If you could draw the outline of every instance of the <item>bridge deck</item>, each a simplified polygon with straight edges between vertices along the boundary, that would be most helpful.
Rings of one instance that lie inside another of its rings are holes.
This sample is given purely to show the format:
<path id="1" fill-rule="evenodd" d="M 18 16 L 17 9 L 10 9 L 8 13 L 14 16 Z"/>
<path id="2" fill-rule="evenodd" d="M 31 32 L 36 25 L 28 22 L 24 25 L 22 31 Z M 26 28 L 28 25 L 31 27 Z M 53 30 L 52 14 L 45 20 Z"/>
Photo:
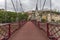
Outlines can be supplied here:
<path id="1" fill-rule="evenodd" d="M 37 27 L 31 22 L 27 22 L 23 27 L 13 34 L 9 40 L 49 40 L 45 33 L 46 32 L 44 32 Z"/>

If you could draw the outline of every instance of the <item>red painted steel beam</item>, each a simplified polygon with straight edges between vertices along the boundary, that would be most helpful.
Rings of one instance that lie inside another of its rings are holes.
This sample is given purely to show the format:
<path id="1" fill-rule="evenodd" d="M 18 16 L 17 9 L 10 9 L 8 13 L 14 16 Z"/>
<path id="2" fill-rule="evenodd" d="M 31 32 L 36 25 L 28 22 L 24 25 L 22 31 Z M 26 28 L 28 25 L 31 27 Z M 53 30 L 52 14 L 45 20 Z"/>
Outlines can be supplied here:
<path id="1" fill-rule="evenodd" d="M 11 35 L 11 24 L 8 24 L 9 28 L 8 29 L 8 39 Z"/>
<path id="2" fill-rule="evenodd" d="M 60 29 L 53 34 L 51 35 L 54 35 L 60 31 Z"/>
<path id="3" fill-rule="evenodd" d="M 47 23 L 47 35 L 49 38 L 50 33 L 49 35 L 49 23 Z"/>
<path id="4" fill-rule="evenodd" d="M 55 28 L 55 27 L 51 29 L 50 32 L 52 32 Z"/>

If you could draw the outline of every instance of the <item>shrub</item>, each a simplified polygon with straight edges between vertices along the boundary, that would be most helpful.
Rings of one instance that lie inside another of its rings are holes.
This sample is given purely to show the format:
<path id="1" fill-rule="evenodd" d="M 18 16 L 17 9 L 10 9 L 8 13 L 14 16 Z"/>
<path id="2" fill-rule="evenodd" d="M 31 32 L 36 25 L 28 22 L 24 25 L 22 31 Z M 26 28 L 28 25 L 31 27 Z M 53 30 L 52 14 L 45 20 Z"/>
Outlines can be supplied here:
<path id="1" fill-rule="evenodd" d="M 27 20 L 28 18 L 28 14 L 24 13 L 26 14 L 18 13 L 18 17 L 19 21 L 23 20 Z"/>
<path id="2" fill-rule="evenodd" d="M 23 20 L 27 20 L 28 18 L 28 14 L 27 13 L 21 14 L 23 13 L 19 13 L 17 14 L 16 12 L 4 11 L 0 11 L 0 23 L 4 23 L 8 22 L 6 23 L 15 22 L 17 18 L 18 18 L 17 22 L 19 19 L 19 21 Z"/>
<path id="3" fill-rule="evenodd" d="M 15 22 L 16 20 L 16 13 L 14 12 L 4 11 L 0 11 L 0 23 L 2 23 L 9 22 L 7 23 L 11 22 Z"/>
<path id="4" fill-rule="evenodd" d="M 60 23 L 60 20 L 55 21 L 58 23 Z"/>
<path id="5" fill-rule="evenodd" d="M 45 19 L 41 19 L 41 22 L 47 22 L 47 20 Z"/>
<path id="6" fill-rule="evenodd" d="M 55 20 L 53 19 L 50 21 L 55 22 Z"/>

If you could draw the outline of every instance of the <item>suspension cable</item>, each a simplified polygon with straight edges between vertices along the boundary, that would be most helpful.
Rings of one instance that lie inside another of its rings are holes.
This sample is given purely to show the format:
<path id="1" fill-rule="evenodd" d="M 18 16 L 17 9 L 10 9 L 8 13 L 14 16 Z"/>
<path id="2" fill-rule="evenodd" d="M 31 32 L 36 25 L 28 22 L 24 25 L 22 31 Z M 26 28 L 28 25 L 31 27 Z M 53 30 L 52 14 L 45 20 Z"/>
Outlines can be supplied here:
<path id="1" fill-rule="evenodd" d="M 4 13 L 5 23 L 6 21 L 6 17 L 7 13 L 6 15 L 7 7 L 7 0 L 5 0 L 5 12 L 4 10 L 5 14 Z"/>
<path id="2" fill-rule="evenodd" d="M 52 4 L 51 0 L 50 1 L 50 12 L 52 8 Z"/>
<path id="3" fill-rule="evenodd" d="M 16 13 L 18 10 L 18 4 L 17 0 L 16 1 Z"/>
<path id="4" fill-rule="evenodd" d="M 42 9 L 43 11 L 46 1 L 47 0 L 45 0 L 43 4 Z"/>
<path id="5" fill-rule="evenodd" d="M 5 0 L 5 10 L 7 10 L 7 0 Z"/>
<path id="6" fill-rule="evenodd" d="M 22 5 L 21 0 L 19 0 L 20 5 L 22 10 L 23 13 L 24 11 Z"/>
<path id="7" fill-rule="evenodd" d="M 13 7 L 15 11 L 16 12 L 17 12 L 15 7 L 13 1 L 11 0 Z"/>
<path id="8" fill-rule="evenodd" d="M 51 10 L 52 12 L 51 8 L 52 10 L 52 4 L 51 0 L 50 1 L 50 11 L 51 19 L 52 21 L 52 15 Z"/>
<path id="9" fill-rule="evenodd" d="M 45 0 L 42 7 L 41 8 L 42 11 L 43 11 L 46 1 L 47 0 Z M 39 12 L 41 13 L 39 14 L 41 18 L 40 19 L 41 22 L 42 14 L 44 12 Z M 41 5 L 41 0 L 40 1 L 40 7 Z"/>
<path id="10" fill-rule="evenodd" d="M 37 0 L 36 5 L 36 11 L 38 11 L 38 0 Z"/>
<path id="11" fill-rule="evenodd" d="M 18 11 L 17 13 L 18 9 L 18 0 L 16 0 L 16 11 L 17 15 L 16 20 L 18 23 Z"/>
<path id="12" fill-rule="evenodd" d="M 40 1 L 40 11 L 41 9 L 41 0 Z"/>

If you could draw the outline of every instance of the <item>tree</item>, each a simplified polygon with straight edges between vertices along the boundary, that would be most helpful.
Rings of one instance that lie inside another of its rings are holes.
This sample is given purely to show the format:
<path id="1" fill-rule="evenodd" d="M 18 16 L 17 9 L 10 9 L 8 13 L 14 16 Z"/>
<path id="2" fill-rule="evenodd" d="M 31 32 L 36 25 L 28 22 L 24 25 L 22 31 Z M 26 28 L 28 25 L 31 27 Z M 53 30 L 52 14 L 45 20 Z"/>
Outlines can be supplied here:
<path id="1" fill-rule="evenodd" d="M 19 21 L 23 20 L 27 20 L 28 18 L 28 14 L 24 13 L 25 14 L 19 13 L 18 12 L 18 17 Z"/>

